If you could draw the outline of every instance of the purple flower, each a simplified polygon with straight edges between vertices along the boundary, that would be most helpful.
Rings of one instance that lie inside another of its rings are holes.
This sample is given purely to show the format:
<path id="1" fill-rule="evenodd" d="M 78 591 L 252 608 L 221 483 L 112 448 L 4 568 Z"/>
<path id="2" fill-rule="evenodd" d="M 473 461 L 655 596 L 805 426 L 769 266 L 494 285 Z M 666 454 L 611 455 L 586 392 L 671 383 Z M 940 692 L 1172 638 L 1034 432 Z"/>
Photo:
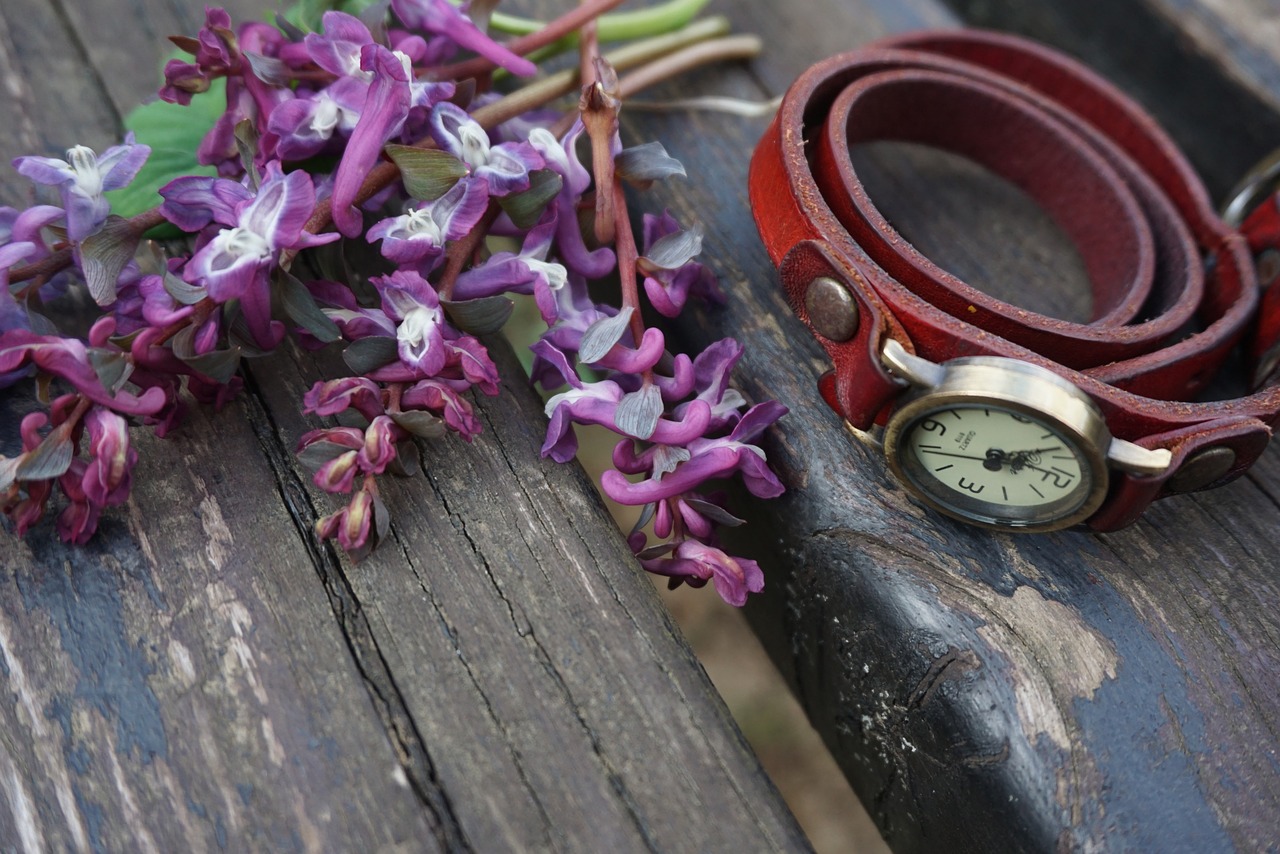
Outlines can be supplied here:
<path id="1" fill-rule="evenodd" d="M 677 545 L 672 556 L 640 561 L 646 570 L 680 580 L 695 586 L 701 586 L 711 579 L 720 596 L 729 604 L 739 607 L 745 604 L 748 594 L 763 590 L 763 574 L 757 562 L 744 558 L 730 556 L 721 549 L 688 538 Z"/>
<path id="2" fill-rule="evenodd" d="M 127 500 L 132 478 L 132 471 L 138 457 L 137 451 L 131 447 L 127 424 L 121 416 L 101 406 L 94 406 L 85 416 L 84 423 L 88 437 L 89 460 L 81 478 L 81 486 L 87 501 L 100 506 L 117 505 Z"/>
<path id="3" fill-rule="evenodd" d="M 528 141 L 544 159 L 546 166 L 560 175 L 563 180 L 562 188 L 554 203 L 557 253 L 568 269 L 589 279 L 601 278 L 612 270 L 617 260 L 611 248 L 603 246 L 591 251 L 587 249 L 577 215 L 577 206 L 591 182 L 590 174 L 577 158 L 576 142 L 585 129 L 580 119 L 560 142 L 545 128 L 535 128 L 528 133 Z"/>
<path id="4" fill-rule="evenodd" d="M 270 274 L 282 249 L 300 249 L 328 243 L 339 238 L 337 234 L 312 235 L 302 229 L 315 207 L 314 189 L 307 173 L 300 170 L 284 175 L 278 163 L 268 163 L 266 178 L 255 196 L 240 201 L 229 210 L 221 206 L 211 209 L 211 214 L 226 226 L 198 250 L 184 269 L 184 278 L 189 282 L 205 287 L 211 298 L 220 303 L 239 298 L 245 320 L 256 341 L 266 348 L 274 347 L 283 334 L 283 325 L 270 319 Z"/>
<path id="5" fill-rule="evenodd" d="M 543 167 L 545 163 L 538 151 L 528 142 L 491 144 L 488 134 L 465 110 L 450 102 L 442 102 L 435 105 L 430 115 L 430 134 L 442 150 L 447 151 L 466 163 L 474 177 L 484 178 L 491 194 L 500 197 L 529 188 L 529 172 Z"/>
<path id="6" fill-rule="evenodd" d="M 662 442 L 666 444 L 685 444 L 691 456 L 671 473 L 632 483 L 618 471 L 608 470 L 601 476 L 601 487 L 610 498 L 624 505 L 641 505 L 670 498 L 692 490 L 709 479 L 740 473 L 748 490 L 756 496 L 767 498 L 782 494 L 786 490 L 767 465 L 765 452 L 749 441 L 787 412 L 786 408 L 774 401 L 755 406 L 745 414 L 728 437 L 711 439 L 697 438 L 682 443 Z M 705 412 L 710 423 L 710 407 L 704 400 L 690 401 L 686 419 L 696 411 Z M 655 435 L 654 442 L 663 441 Z"/>
<path id="7" fill-rule="evenodd" d="M 586 384 L 571 379 L 571 388 L 554 396 L 547 401 L 545 411 L 550 421 L 541 453 L 559 462 L 567 462 L 577 451 L 577 441 L 572 429 L 573 423 L 602 425 L 627 436 L 626 432 L 618 422 L 619 406 L 627 396 L 617 383 L 609 380 Z M 651 433 L 646 438 L 657 444 L 684 445 L 694 441 L 705 432 L 710 420 L 710 407 L 701 402 L 694 402 L 679 420 L 658 418 Z M 618 472 L 605 472 L 617 476 L 624 484 L 630 485 Z M 621 503 L 648 504 L 647 500 Z"/>
<path id="8" fill-rule="evenodd" d="M 365 46 L 375 42 L 367 26 L 359 19 L 349 14 L 337 11 L 326 11 L 321 18 L 322 33 L 308 33 L 303 40 L 307 54 L 321 68 L 339 77 L 352 77 L 368 82 L 374 78 L 372 72 L 362 67 L 361 55 Z"/>
<path id="9" fill-rule="evenodd" d="M 397 348 L 401 362 L 425 376 L 434 376 L 444 368 L 449 354 L 446 349 L 444 337 L 445 317 L 434 288 L 417 273 L 410 271 L 398 271 L 388 276 L 378 277 L 371 280 L 381 296 L 383 312 L 396 323 Z"/>
<path id="10" fill-rule="evenodd" d="M 162 214 L 173 224 L 184 231 L 196 233 L 212 222 L 230 226 L 236 224 L 239 209 L 253 200 L 254 194 L 242 184 L 226 179 L 198 176 L 186 176 L 172 180 L 158 191 L 164 200 L 160 208 Z"/>
<path id="11" fill-rule="evenodd" d="M 356 237 L 363 229 L 360 213 L 354 206 L 357 194 L 367 174 L 377 161 L 386 142 L 399 132 L 409 112 L 411 102 L 410 73 L 407 57 L 398 56 L 380 45 L 369 44 L 362 47 L 360 68 L 372 75 L 360 116 L 335 174 L 332 198 L 332 216 L 340 231 L 348 237 Z"/>
<path id="12" fill-rule="evenodd" d="M 401 404 L 405 410 L 419 409 L 428 411 L 443 418 L 447 426 L 459 433 L 464 440 L 469 441 L 481 432 L 481 426 L 470 404 L 460 396 L 459 391 L 453 384 L 446 380 L 436 379 L 426 379 L 418 382 L 403 393 Z"/>
<path id="13" fill-rule="evenodd" d="M 327 492 L 350 492 L 357 476 L 382 474 L 398 454 L 397 443 L 409 435 L 388 416 L 382 413 L 374 417 L 367 428 L 342 427 L 324 428 L 311 431 L 304 435 L 299 442 L 297 452 L 318 453 L 319 458 L 325 460 L 318 466 L 313 478 L 314 483 Z"/>
<path id="14" fill-rule="evenodd" d="M 553 323 L 557 316 L 557 303 L 555 293 L 563 288 L 567 281 L 567 271 L 560 263 L 545 261 L 551 246 L 554 223 L 547 222 L 534 228 L 528 234 L 519 253 L 497 252 L 480 266 L 471 268 L 458 277 L 453 294 L 454 299 L 461 301 L 486 297 L 506 292 L 533 295 L 545 322 Z"/>
<path id="15" fill-rule="evenodd" d="M 31 256 L 36 250 L 36 244 L 24 241 L 0 245 L 0 333 L 13 329 L 30 329 L 30 324 L 26 312 L 17 303 L 9 289 L 9 269 Z"/>
<path id="16" fill-rule="evenodd" d="M 284 102 L 273 110 L 268 120 L 268 129 L 277 136 L 276 153 L 282 160 L 291 161 L 303 160 L 320 153 L 338 131 L 349 133 L 355 128 L 360 113 L 345 106 L 328 90 L 322 90 L 305 97 L 298 97 Z"/>
<path id="17" fill-rule="evenodd" d="M 324 416 L 336 414 L 353 408 L 370 421 L 384 413 L 380 388 L 375 382 L 362 377 L 348 377 L 326 382 L 317 382 L 304 396 L 304 411 Z"/>
<path id="18" fill-rule="evenodd" d="M 99 228 L 110 213 L 110 205 L 103 192 L 122 188 L 130 183 L 146 161 L 151 149 L 146 145 L 135 143 L 133 133 L 128 133 L 122 145 L 114 146 L 99 155 L 86 146 L 79 145 L 67 150 L 67 160 L 37 156 L 19 157 L 12 162 L 19 173 L 38 183 L 58 187 L 66 213 L 68 237 L 77 244 Z"/>
<path id="19" fill-rule="evenodd" d="M 709 303 L 722 304 L 726 301 L 714 273 L 706 266 L 691 260 L 670 269 L 655 268 L 650 270 L 644 281 L 645 290 L 650 302 L 657 311 L 667 317 L 677 317 L 690 295 Z M 643 219 L 643 240 L 646 254 L 662 238 L 682 230 L 677 220 L 667 211 L 660 217 L 646 213 Z"/>
<path id="20" fill-rule="evenodd" d="M 484 215 L 488 202 L 488 194 L 484 183 L 476 181 L 459 181 L 439 199 L 421 204 L 402 215 L 385 219 L 368 230 L 368 241 L 382 240 L 381 252 L 385 257 L 399 265 L 425 265 L 428 270 L 443 255 L 445 242 L 461 239 L 472 230 Z"/>
<path id="21" fill-rule="evenodd" d="M 87 464 L 82 459 L 73 459 L 68 470 L 57 480 L 69 502 L 57 519 L 57 525 L 60 537 L 66 542 L 82 545 L 88 542 L 96 531 L 102 508 L 102 505 L 89 501 L 83 490 L 82 481 Z"/>
<path id="22" fill-rule="evenodd" d="M 165 85 L 158 93 L 163 101 L 185 105 L 190 103 L 192 95 L 207 91 L 213 77 L 226 75 L 239 58 L 240 53 L 228 13 L 220 7 L 206 7 L 206 20 L 195 40 L 195 64 L 175 59 L 168 62 L 164 69 Z"/>
<path id="23" fill-rule="evenodd" d="M 536 71 L 536 67 L 532 62 L 513 53 L 484 34 L 464 12 L 465 4 L 460 8 L 445 0 L 392 0 L 391 7 L 396 16 L 406 27 L 444 35 L 460 46 L 476 53 L 519 76 L 532 76 Z"/>
<path id="24" fill-rule="evenodd" d="M 65 380 L 87 398 L 112 410 L 132 415 L 149 415 L 159 411 L 165 402 L 165 394 L 160 388 L 149 388 L 140 396 L 121 391 L 113 394 L 103 387 L 90 361 L 84 344 L 78 340 L 51 336 L 38 335 L 24 329 L 11 329 L 0 334 L 0 375 L 30 364 L 54 376 Z"/>
<path id="25" fill-rule="evenodd" d="M 356 492 L 349 503 L 342 510 L 316 521 L 316 533 L 320 539 L 336 538 L 344 550 L 355 560 L 366 556 L 377 542 L 379 514 L 385 517 L 385 511 L 376 497 L 370 490 L 370 484 Z"/>
<path id="26" fill-rule="evenodd" d="M 739 409 L 747 404 L 739 392 L 728 385 L 733 368 L 744 352 L 743 346 L 733 338 L 725 338 L 710 345 L 696 357 L 693 364 L 695 379 L 695 386 L 699 391 L 697 398 L 705 401 L 712 407 L 712 429 L 717 430 L 739 419 Z"/>

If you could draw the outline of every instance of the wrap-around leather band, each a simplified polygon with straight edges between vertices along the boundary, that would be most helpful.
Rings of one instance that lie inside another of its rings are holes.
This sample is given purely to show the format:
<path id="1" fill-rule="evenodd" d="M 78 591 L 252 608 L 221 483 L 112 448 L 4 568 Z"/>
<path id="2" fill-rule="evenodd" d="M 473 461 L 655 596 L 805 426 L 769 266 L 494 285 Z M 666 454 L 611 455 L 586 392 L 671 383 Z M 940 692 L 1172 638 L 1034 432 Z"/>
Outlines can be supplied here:
<path id="1" fill-rule="evenodd" d="M 852 425 L 865 429 L 884 417 L 903 388 L 879 360 L 886 336 L 935 363 L 973 354 L 1011 357 L 1041 365 L 1070 380 L 1098 404 L 1114 436 L 1173 453 L 1173 464 L 1163 476 L 1113 476 L 1109 497 L 1088 524 L 1099 531 L 1119 528 L 1135 520 L 1152 500 L 1174 491 L 1180 467 L 1210 448 L 1225 447 L 1235 455 L 1228 471 L 1195 489 L 1221 485 L 1248 469 L 1265 447 L 1280 410 L 1280 385 L 1231 400 L 1193 402 L 1243 342 L 1251 378 L 1269 372 L 1280 333 L 1280 298 L 1260 299 L 1252 255 L 1280 241 L 1280 211 L 1276 206 L 1245 223 L 1248 237 L 1223 223 L 1190 165 L 1150 116 L 1108 82 L 1070 58 L 1026 39 L 974 29 L 911 33 L 830 58 L 810 68 L 790 88 L 751 160 L 750 193 L 756 223 L 797 313 L 813 329 L 805 307 L 805 290 L 819 276 L 845 284 L 860 310 L 854 337 L 836 342 L 813 332 L 833 359 L 834 371 L 822 380 L 823 397 Z M 995 299 L 944 271 L 905 241 L 875 208 L 852 166 L 849 145 L 876 140 L 914 141 L 969 157 L 1027 191 L 1074 242 L 1091 281 L 1094 313 L 1089 323 L 1075 323 L 1038 314 Z"/>

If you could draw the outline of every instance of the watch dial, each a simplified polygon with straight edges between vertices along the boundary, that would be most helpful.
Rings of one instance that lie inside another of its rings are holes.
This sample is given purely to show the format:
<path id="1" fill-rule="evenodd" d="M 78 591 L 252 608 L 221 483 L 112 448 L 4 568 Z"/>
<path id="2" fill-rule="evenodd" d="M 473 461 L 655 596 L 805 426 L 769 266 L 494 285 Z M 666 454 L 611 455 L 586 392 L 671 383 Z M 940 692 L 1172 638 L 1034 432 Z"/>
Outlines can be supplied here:
<path id="1" fill-rule="evenodd" d="M 953 406 L 923 414 L 907 430 L 903 452 L 906 471 L 916 485 L 945 508 L 969 518 L 1014 526 L 1037 523 L 1069 514 L 1086 500 L 1091 486 L 1088 470 L 1076 445 L 1044 423 L 1017 412 L 993 406 Z"/>

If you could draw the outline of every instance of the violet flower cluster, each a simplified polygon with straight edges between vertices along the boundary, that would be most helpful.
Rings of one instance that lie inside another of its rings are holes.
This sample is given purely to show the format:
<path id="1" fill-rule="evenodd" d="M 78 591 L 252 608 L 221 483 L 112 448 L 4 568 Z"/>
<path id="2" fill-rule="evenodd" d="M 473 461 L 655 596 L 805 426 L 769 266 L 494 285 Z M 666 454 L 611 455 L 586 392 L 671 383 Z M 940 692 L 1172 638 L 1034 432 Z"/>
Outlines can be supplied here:
<path id="1" fill-rule="evenodd" d="M 657 546 L 638 530 L 630 538 L 643 566 L 678 583 L 713 584 L 726 600 L 739 605 L 764 583 L 757 564 L 720 549 L 716 528 L 739 523 L 709 483 L 736 477 L 757 497 L 774 497 L 784 491 L 756 440 L 786 409 L 773 402 L 749 407 L 729 381 L 743 347 L 727 338 L 693 357 L 669 352 L 663 332 L 642 322 L 640 292 L 656 312 L 673 318 L 689 300 L 723 301 L 713 273 L 696 261 L 702 232 L 684 228 L 669 214 L 645 215 L 640 247 L 630 233 L 620 181 L 643 183 L 683 171 L 658 145 L 624 150 L 617 129 L 617 105 L 607 68 L 572 125 L 547 111 L 532 111 L 486 127 L 475 111 L 497 97 L 432 73 L 464 50 L 516 75 L 534 74 L 535 65 L 493 41 L 448 0 L 392 0 L 374 7 L 369 20 L 329 10 L 314 33 L 256 22 L 235 27 L 224 10 L 210 7 L 197 37 L 175 40 L 192 58 L 167 63 L 162 99 L 185 105 L 224 79 L 226 107 L 195 153 L 217 176 L 181 176 L 162 187 L 158 217 L 189 235 L 190 252 L 169 258 L 141 239 L 139 222 L 114 216 L 104 193 L 130 184 L 150 152 L 132 137 L 100 154 L 78 145 L 62 159 L 30 156 L 13 163 L 21 174 L 55 192 L 60 203 L 0 211 L 0 386 L 35 376 L 42 394 L 61 392 L 21 423 L 22 453 L 0 460 L 0 504 L 20 535 L 44 516 L 56 488 L 66 500 L 56 522 L 63 538 L 82 544 L 93 534 L 103 510 L 127 499 L 137 458 L 127 426 L 148 425 L 164 436 L 180 422 L 190 399 L 219 406 L 241 389 L 240 358 L 270 351 L 291 334 L 305 348 L 340 347 L 349 372 L 315 384 L 302 401 L 305 410 L 330 423 L 302 435 L 297 448 L 318 489 L 345 497 L 341 508 L 316 522 L 317 533 L 359 558 L 384 536 L 391 519 L 379 496 L 378 477 L 404 469 L 415 440 L 453 433 L 468 441 L 482 430 L 470 395 L 498 393 L 498 373 L 480 337 L 499 329 L 517 295 L 531 298 L 547 328 L 534 346 L 533 380 L 548 392 L 545 455 L 564 463 L 576 453 L 575 425 L 601 424 L 622 437 L 600 485 L 618 503 L 644 506 Z M 47 316 L 61 292 L 83 282 L 102 312 L 83 340 L 62 334 Z M 616 273 L 623 280 L 619 304 L 595 301 L 587 286 Z M 377 259 L 351 275 L 346 260 L 363 248 Z M 595 204 L 597 241 L 583 232 L 580 213 Z M 618 201 L 603 218 L 599 217 L 601 198 Z M 593 172 L 579 158 L 590 147 Z"/>

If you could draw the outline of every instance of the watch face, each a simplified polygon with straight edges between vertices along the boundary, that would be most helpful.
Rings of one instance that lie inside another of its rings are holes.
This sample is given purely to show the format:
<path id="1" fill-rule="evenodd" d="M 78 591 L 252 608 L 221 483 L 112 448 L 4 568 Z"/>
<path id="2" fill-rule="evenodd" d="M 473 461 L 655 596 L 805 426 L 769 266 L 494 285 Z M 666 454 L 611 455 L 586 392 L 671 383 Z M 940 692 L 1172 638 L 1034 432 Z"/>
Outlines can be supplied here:
<path id="1" fill-rule="evenodd" d="M 896 460 L 906 478 L 938 508 L 968 520 L 1013 527 L 1037 526 L 1073 515 L 1092 494 L 1092 471 L 1079 446 L 1044 420 L 999 405 L 954 405 L 921 413 L 902 430 Z"/>
<path id="2" fill-rule="evenodd" d="M 1076 386 L 1040 366 L 1002 357 L 964 357 L 937 365 L 906 353 L 901 347 L 885 349 L 887 365 L 916 387 L 894 412 L 885 429 L 884 446 L 892 470 L 917 497 L 945 514 L 987 527 L 1025 532 L 1052 531 L 1084 521 L 1099 508 L 1108 491 L 1108 453 L 1114 441 L 1096 404 Z"/>

